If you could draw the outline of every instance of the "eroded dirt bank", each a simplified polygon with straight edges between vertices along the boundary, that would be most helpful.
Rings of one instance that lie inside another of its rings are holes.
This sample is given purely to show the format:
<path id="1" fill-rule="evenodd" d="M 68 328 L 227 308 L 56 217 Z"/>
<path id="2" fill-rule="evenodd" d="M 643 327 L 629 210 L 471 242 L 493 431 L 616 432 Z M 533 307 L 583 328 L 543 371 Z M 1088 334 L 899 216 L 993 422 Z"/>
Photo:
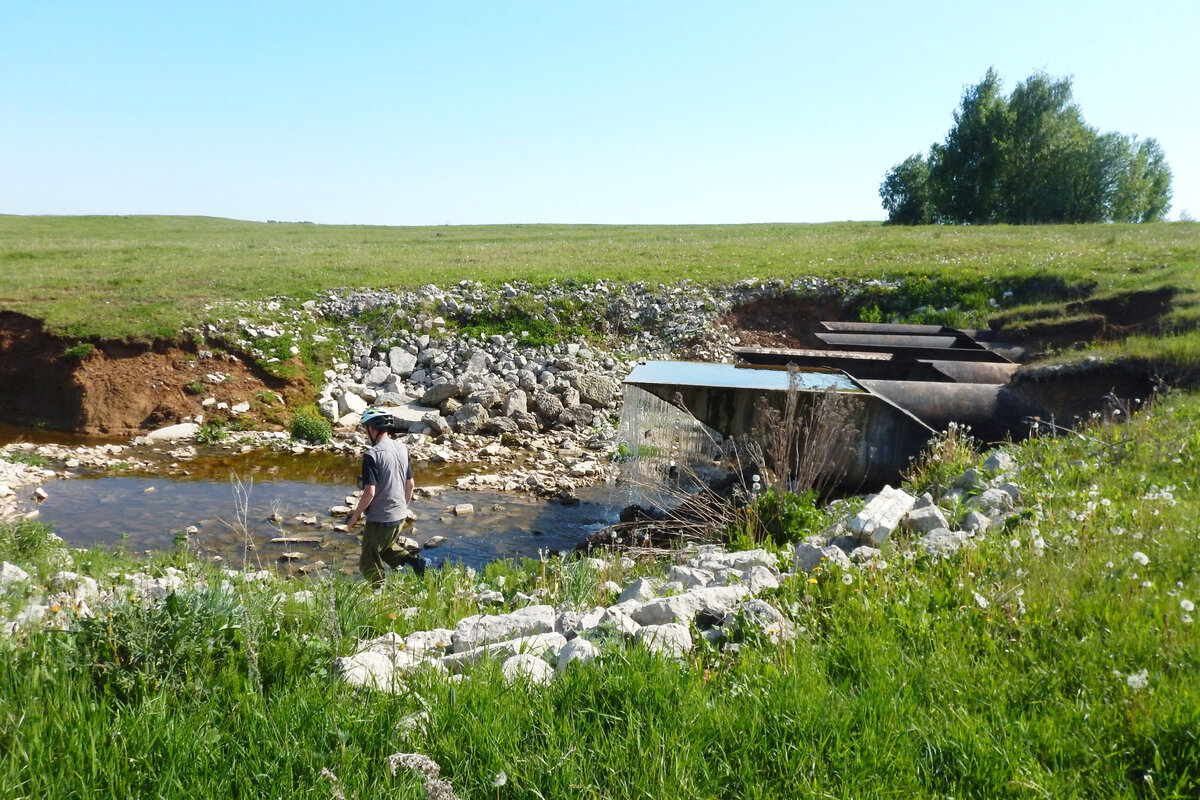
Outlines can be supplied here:
<path id="1" fill-rule="evenodd" d="M 234 354 L 216 354 L 161 340 L 146 344 L 105 341 L 82 347 L 67 339 L 45 332 L 40 321 L 14 312 L 0 310 L 0 419 L 17 424 L 102 435 L 130 436 L 206 412 L 201 401 L 207 397 L 228 405 L 247 402 L 260 409 L 260 419 L 270 419 L 272 407 L 281 410 L 286 402 L 306 391 L 302 383 L 277 380 Z"/>
<path id="2" fill-rule="evenodd" d="M 243 405 L 246 422 L 260 429 L 280 428 L 287 420 L 287 406 L 313 397 L 312 389 L 301 381 L 285 382 L 263 372 L 252 359 L 225 352 L 209 352 L 187 340 L 140 343 L 101 341 L 85 344 L 46 332 L 40 321 L 11 311 L 0 311 L 0 421 L 98 435 L 129 436 L 188 419 L 229 417 L 221 411 Z M 732 344 L 786 347 L 822 347 L 812 334 L 821 320 L 856 320 L 871 297 L 857 297 L 824 285 L 798 293 L 781 286 L 749 285 L 715 295 L 703 312 L 685 314 L 702 341 L 699 355 L 689 350 L 685 356 L 697 360 L 720 360 Z M 1022 347 L 1032 363 L 1050 348 L 1062 348 L 1144 332 L 1153 335 L 1172 304 L 1176 291 L 1169 288 L 1102 298 L 1070 291 L 1055 299 L 1066 302 L 1050 307 L 998 312 L 991 317 L 993 334 Z M 1076 405 L 1083 414 L 1094 411 L 1106 395 L 1144 397 L 1159 378 L 1169 383 L 1195 383 L 1195 377 L 1163 374 L 1160 366 L 1127 363 L 1117 366 L 1092 361 L 1079 361 L 1069 369 L 1037 370 L 1016 379 L 1023 389 L 1055 408 Z M 671 342 L 672 309 L 650 292 L 628 311 L 641 327 L 640 339 L 627 345 Z M 458 325 L 471 324 L 460 304 L 446 301 L 434 311 L 458 316 Z"/>

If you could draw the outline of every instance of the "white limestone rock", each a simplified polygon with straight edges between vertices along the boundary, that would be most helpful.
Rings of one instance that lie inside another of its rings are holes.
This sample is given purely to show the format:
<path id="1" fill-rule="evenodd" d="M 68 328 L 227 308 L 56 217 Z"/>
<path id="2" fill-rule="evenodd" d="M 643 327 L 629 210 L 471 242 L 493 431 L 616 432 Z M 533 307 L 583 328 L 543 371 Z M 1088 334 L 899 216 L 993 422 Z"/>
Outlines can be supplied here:
<path id="1" fill-rule="evenodd" d="M 849 566 L 849 559 L 845 552 L 836 546 L 819 547 L 808 543 L 801 542 L 796 545 L 794 553 L 794 571 L 807 573 L 824 563 L 828 565 L 837 565 L 843 568 Z"/>
<path id="2" fill-rule="evenodd" d="M 13 584 L 20 583 L 29 583 L 31 579 L 29 574 L 18 566 L 5 561 L 0 567 L 0 587 L 6 587 Z"/>
<path id="3" fill-rule="evenodd" d="M 662 579 L 650 577 L 642 577 L 632 582 L 618 595 L 617 605 L 630 601 L 639 602 L 646 602 L 658 596 L 658 592 L 663 583 Z"/>
<path id="4" fill-rule="evenodd" d="M 182 439 L 194 438 L 200 428 L 199 424 L 192 422 L 187 423 L 181 423 L 160 428 L 145 435 L 145 440 L 148 442 L 170 441 Z"/>
<path id="5" fill-rule="evenodd" d="M 473 615 L 460 620 L 456 626 L 452 637 L 454 653 L 462 653 L 487 644 L 514 638 L 553 632 L 555 627 L 555 611 L 551 605 L 533 605 L 507 614 L 493 615 Z"/>
<path id="6" fill-rule="evenodd" d="M 697 614 L 702 612 L 716 618 L 721 618 L 739 601 L 750 594 L 749 588 L 741 585 L 710 587 L 697 589 L 677 595 L 651 600 L 631 610 L 630 617 L 642 626 L 659 625 L 675 622 L 690 624 Z"/>
<path id="7" fill-rule="evenodd" d="M 985 461 L 982 467 L 985 472 L 992 475 L 1003 475 L 1011 473 L 1015 471 L 1017 467 L 1017 463 L 1014 457 L 1007 452 L 998 450 L 992 453 Z"/>
<path id="8" fill-rule="evenodd" d="M 935 557 L 948 557 L 960 551 L 968 537 L 964 531 L 952 531 L 945 528 L 931 530 L 918 542 L 918 546 L 928 554 Z"/>
<path id="9" fill-rule="evenodd" d="M 652 653 L 668 658 L 681 658 L 691 651 L 693 647 L 693 642 L 688 625 L 676 623 L 664 623 L 666 624 L 645 626 L 635 635 L 635 640 Z"/>
<path id="10" fill-rule="evenodd" d="M 935 505 L 931 505 L 912 509 L 908 514 L 905 520 L 906 527 L 915 532 L 923 534 L 937 528 L 948 528 L 948 523 L 942 510 Z"/>
<path id="11" fill-rule="evenodd" d="M 1012 496 L 1004 490 L 996 488 L 991 488 L 986 490 L 981 494 L 968 500 L 965 507 L 968 510 L 977 510 L 986 515 L 992 517 L 1013 509 L 1014 505 Z"/>
<path id="12" fill-rule="evenodd" d="M 912 509 L 917 499 L 902 490 L 886 485 L 880 492 L 869 498 L 865 506 L 848 520 L 846 527 L 861 543 L 876 546 L 882 544 Z"/>
<path id="13" fill-rule="evenodd" d="M 585 638 L 578 637 L 565 644 L 559 653 L 555 672 L 559 675 L 564 674 L 574 662 L 583 664 L 596 658 L 600 653 L 593 644 Z"/>
<path id="14" fill-rule="evenodd" d="M 485 645 L 466 651 L 452 653 L 436 660 L 452 672 L 460 672 L 466 667 L 477 663 L 485 658 L 503 658 L 524 653 L 538 657 L 548 652 L 555 658 L 568 641 L 562 634 L 552 632 L 532 635 Z"/>
<path id="15" fill-rule="evenodd" d="M 386 653 L 368 650 L 335 660 L 335 670 L 340 678 L 351 685 L 384 691 L 392 691 L 395 687 L 395 663 Z"/>
<path id="16" fill-rule="evenodd" d="M 713 582 L 714 578 L 713 572 L 692 567 L 673 566 L 670 573 L 669 581 L 681 583 L 685 590 L 697 587 L 703 587 Z"/>
<path id="17" fill-rule="evenodd" d="M 555 671 L 552 667 L 539 657 L 524 653 L 509 657 L 502 663 L 501 671 L 507 684 L 517 684 L 524 683 L 532 686 L 545 685 L 549 684 L 553 679 Z"/>
<path id="18" fill-rule="evenodd" d="M 989 517 L 976 510 L 972 510 L 962 520 L 961 527 L 963 531 L 974 534 L 980 534 L 984 533 L 990 528 L 992 521 Z"/>

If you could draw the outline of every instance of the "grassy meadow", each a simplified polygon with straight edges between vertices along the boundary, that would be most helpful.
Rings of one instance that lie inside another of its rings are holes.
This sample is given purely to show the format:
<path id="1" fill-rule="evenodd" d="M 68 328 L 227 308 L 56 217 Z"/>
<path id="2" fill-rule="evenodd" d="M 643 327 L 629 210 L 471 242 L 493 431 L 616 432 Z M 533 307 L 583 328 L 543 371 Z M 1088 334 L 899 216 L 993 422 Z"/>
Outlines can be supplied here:
<path id="1" fill-rule="evenodd" d="M 548 602 L 611 603 L 600 582 L 612 576 L 562 562 L 494 563 L 477 575 L 456 568 L 392 577 L 379 595 L 344 577 L 316 583 L 238 582 L 218 591 L 224 576 L 177 553 L 141 562 L 98 550 L 73 554 L 74 569 L 109 586 L 127 572 L 183 569 L 190 584 L 157 606 L 131 592 L 74 628 L 0 638 L 0 796 L 9 798 L 212 797 L 364 798 L 425 796 L 415 776 L 388 774 L 388 755 L 416 751 L 432 757 L 463 798 L 941 798 L 1195 798 L 1200 793 L 1200 628 L 1194 620 L 1200 589 L 1198 498 L 1191 484 L 1200 462 L 1200 397 L 1178 394 L 1120 424 L 1098 422 L 1083 433 L 1009 447 L 1020 467 L 1022 511 L 961 555 L 942 561 L 912 555 L 902 537 L 885 550 L 886 568 L 796 575 L 766 597 L 797 625 L 798 639 L 783 646 L 747 639 L 738 652 L 702 647 L 681 662 L 657 659 L 615 637 L 601 648 L 602 656 L 541 688 L 505 686 L 496 663 L 482 665 L 460 684 L 418 672 L 395 695 L 351 688 L 331 678 L 332 659 L 353 651 L 355 640 L 444 626 L 478 609 L 471 597 L 480 588 L 547 593 Z M 35 522 L 0 528 L 0 558 L 22 564 L 43 582 L 62 554 Z M 912 472 L 908 489 L 921 492 L 979 458 L 960 445 L 942 448 Z M 14 609 L 26 599 L 18 586 L 0 599 Z"/>
<path id="2" fill-rule="evenodd" d="M 839 277 L 853 280 L 926 276 L 950 281 L 1050 277 L 1072 284 L 1095 285 L 1097 294 L 1165 286 L 1180 288 L 1179 306 L 1190 308 L 1200 294 L 1200 223 L 1065 226 L 889 227 L 878 223 L 780 224 L 713 226 L 620 226 L 542 225 L 411 227 L 331 226 L 182 217 L 0 217 L 0 307 L 43 319 L 52 331 L 76 337 L 175 337 L 183 326 L 205 320 L 205 303 L 283 295 L 303 299 L 335 287 L 414 287 L 473 279 L 492 285 L 519 278 L 538 285 L 559 281 L 729 282 L 749 278 Z M 1195 312 L 1182 311 L 1192 327 Z"/>
<path id="3" fill-rule="evenodd" d="M 598 658 L 541 688 L 505 686 L 496 663 L 482 665 L 460 684 L 417 672 L 394 695 L 350 688 L 332 675 L 333 658 L 352 653 L 358 640 L 439 627 L 478 611 L 476 592 L 499 589 L 513 608 L 517 592 L 543 591 L 547 603 L 610 604 L 602 582 L 665 572 L 662 562 L 643 562 L 632 572 L 581 570 L 576 562 L 494 562 L 479 574 L 456 568 L 392 576 L 379 594 L 343 577 L 311 582 L 241 581 L 176 551 L 144 559 L 98 550 L 67 554 L 36 521 L 0 525 L 0 559 L 23 567 L 41 585 L 66 564 L 118 595 L 64 630 L 40 628 L 0 639 L 0 798 L 212 797 L 365 798 L 425 796 L 416 776 L 388 774 L 389 754 L 420 751 L 434 759 L 462 798 L 1200 798 L 1200 593 L 1200 500 L 1193 486 L 1200 463 L 1200 394 L 1176 390 L 1119 422 L 1097 420 L 1085 431 L 1008 446 L 1019 466 L 1020 512 L 958 555 L 942 561 L 916 554 L 904 534 L 884 548 L 885 567 L 796 575 L 765 597 L 793 622 L 800 636 L 783 646 L 750 638 L 737 651 L 703 646 L 682 661 L 659 660 L 613 635 Z M 302 299 L 334 287 L 408 287 L 471 280 L 725 282 L 748 278 L 940 279 L 945 283 L 1050 278 L 1103 295 L 1170 286 L 1179 290 L 1163 328 L 1091 351 L 1200 364 L 1200 224 L 893 228 L 871 223 L 662 227 L 546 226 L 391 228 L 252 223 L 196 218 L 0 217 L 0 307 L 43 318 L 51 330 L 72 338 L 170 336 L 205 318 L 205 303 L 283 295 Z M 918 493 L 949 481 L 981 457 L 962 445 L 938 449 L 908 473 L 906 489 Z M 128 588 L 128 574 L 164 575 L 181 569 L 187 584 L 159 604 Z M 0 591 L 0 619 L 13 618 L 36 591 L 16 583 Z M 771 547 L 748 522 L 728 534 L 739 543 Z M 825 528 L 827 516 L 785 532 L 793 542 Z"/>

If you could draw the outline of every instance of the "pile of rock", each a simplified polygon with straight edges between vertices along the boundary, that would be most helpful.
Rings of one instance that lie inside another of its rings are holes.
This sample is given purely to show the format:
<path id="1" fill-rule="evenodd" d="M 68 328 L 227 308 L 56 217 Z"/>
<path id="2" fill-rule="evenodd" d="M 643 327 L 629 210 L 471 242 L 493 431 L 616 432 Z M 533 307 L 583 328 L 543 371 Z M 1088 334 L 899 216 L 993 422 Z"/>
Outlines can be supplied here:
<path id="1" fill-rule="evenodd" d="M 613 410 L 620 405 L 620 381 L 632 366 L 611 356 L 600 356 L 578 343 L 565 343 L 543 348 L 517 348 L 515 336 L 493 336 L 487 343 L 454 336 L 435 341 L 423 333 L 405 346 L 396 345 L 384 350 L 361 344 L 355 348 L 361 352 L 354 367 L 343 364 L 325 374 L 326 382 L 317 401 L 324 416 L 344 426 L 352 426 L 368 405 L 392 409 L 406 431 L 437 436 L 449 433 L 503 435 L 564 429 L 585 430 L 610 424 Z"/>
<path id="2" fill-rule="evenodd" d="M 1016 512 L 1021 500 L 1020 488 L 1013 480 L 1017 465 L 1009 453 L 996 451 L 978 468 L 969 468 L 936 501 L 929 493 L 916 497 L 889 486 L 869 497 L 861 509 L 836 523 L 823 534 L 810 537 L 795 547 L 794 558 L 796 571 L 810 571 L 823 563 L 836 563 L 844 568 L 854 564 L 878 563 L 882 558 L 881 548 L 897 530 L 907 530 L 916 549 L 933 557 L 946 557 L 974 544 L 975 540 Z"/>
<path id="3" fill-rule="evenodd" d="M 361 643 L 354 654 L 336 660 L 337 671 L 348 683 L 386 690 L 394 689 L 404 673 L 428 668 L 451 675 L 464 675 L 483 659 L 503 659 L 502 670 L 508 679 L 544 683 L 576 664 L 595 659 L 604 643 L 620 639 L 665 657 L 680 658 L 694 649 L 692 629 L 714 644 L 737 642 L 753 630 L 768 640 L 779 643 L 795 637 L 795 629 L 782 613 L 756 596 L 779 587 L 784 577 L 773 554 L 763 550 L 728 552 L 716 544 L 694 548 L 685 564 L 673 567 L 668 578 L 640 578 L 623 587 L 613 584 L 608 588 L 619 593 L 615 603 L 586 610 L 537 604 L 501 614 L 477 614 L 460 619 L 454 628 L 419 631 L 403 636 L 393 633 Z M 585 559 L 577 566 L 604 572 L 611 566 L 601 559 Z"/>

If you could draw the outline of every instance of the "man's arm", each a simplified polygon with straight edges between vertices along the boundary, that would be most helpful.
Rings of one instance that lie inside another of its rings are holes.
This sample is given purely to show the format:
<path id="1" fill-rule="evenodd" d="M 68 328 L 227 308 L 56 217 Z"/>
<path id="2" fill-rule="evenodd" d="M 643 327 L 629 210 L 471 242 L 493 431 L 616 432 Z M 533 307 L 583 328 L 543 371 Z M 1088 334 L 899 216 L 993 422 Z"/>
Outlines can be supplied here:
<path id="1" fill-rule="evenodd" d="M 356 507 L 351 513 L 348 518 L 347 523 L 347 528 L 353 528 L 374 498 L 376 487 L 373 485 L 365 485 L 362 494 Z M 406 485 L 406 491 L 411 492 Z"/>
<path id="2" fill-rule="evenodd" d="M 406 504 L 411 504 L 413 499 L 415 484 L 415 480 L 411 477 L 406 480 L 404 489 Z"/>

